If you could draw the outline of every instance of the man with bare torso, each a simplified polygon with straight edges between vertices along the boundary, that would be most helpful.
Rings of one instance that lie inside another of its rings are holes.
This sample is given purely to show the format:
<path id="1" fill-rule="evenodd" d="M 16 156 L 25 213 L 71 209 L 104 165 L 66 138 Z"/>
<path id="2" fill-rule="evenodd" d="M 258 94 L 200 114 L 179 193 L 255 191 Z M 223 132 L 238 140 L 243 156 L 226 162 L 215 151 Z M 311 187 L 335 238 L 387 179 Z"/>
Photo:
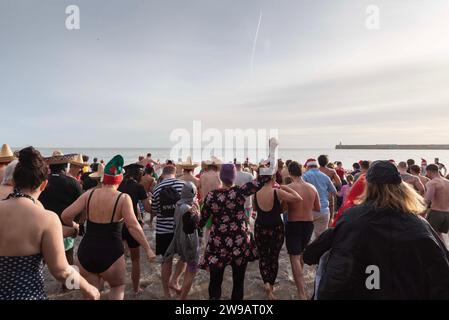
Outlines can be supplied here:
<path id="1" fill-rule="evenodd" d="M 292 161 L 293 160 L 286 160 L 285 166 L 282 168 L 281 172 L 282 184 L 287 184 L 286 179 L 288 179 L 289 175 L 288 167 Z"/>
<path id="2" fill-rule="evenodd" d="M 444 177 L 447 173 L 447 169 L 445 165 L 444 164 L 439 162 L 439 158 L 435 158 L 435 161 L 434 162 L 439 168 L 440 175 Z"/>
<path id="3" fill-rule="evenodd" d="M 441 176 L 439 167 L 435 163 L 427 166 L 426 173 L 427 171 L 427 177 L 431 179 L 427 184 L 427 190 L 425 197 L 426 203 L 430 204 L 430 209 L 427 215 L 427 220 L 434 229 L 441 237 L 443 233 L 447 233 L 449 230 L 449 181 Z"/>
<path id="4" fill-rule="evenodd" d="M 419 165 L 413 164 L 415 165 L 410 166 L 410 173 L 413 175 L 418 177 L 426 190 L 426 184 L 430 181 L 430 179 L 423 175 L 422 176 L 421 168 Z"/>
<path id="5" fill-rule="evenodd" d="M 209 192 L 217 189 L 221 187 L 221 181 L 219 177 L 218 165 L 214 163 L 210 162 L 206 162 L 206 168 L 205 172 L 202 173 L 200 177 L 200 191 L 201 199 L 204 200 Z"/>
<path id="6" fill-rule="evenodd" d="M 398 165 L 398 170 L 401 176 L 402 180 L 412 186 L 419 194 L 423 196 L 425 192 L 425 188 L 423 184 L 419 178 L 409 173 L 407 173 L 407 169 L 408 167 L 406 162 L 400 162 Z"/>
<path id="7" fill-rule="evenodd" d="M 294 202 L 288 203 L 288 221 L 285 227 L 286 243 L 287 250 L 290 257 L 293 275 L 300 299 L 306 299 L 303 274 L 303 265 L 301 257 L 304 250 L 311 238 L 314 228 L 313 219 L 314 221 L 313 211 L 320 212 L 321 207 L 319 195 L 316 189 L 312 184 L 305 182 L 302 178 L 302 167 L 298 162 L 294 161 L 289 164 L 288 170 L 292 181 L 288 186 L 295 191 L 302 197 L 303 201 Z"/>
<path id="8" fill-rule="evenodd" d="M 218 167 L 219 163 L 214 161 L 206 161 L 205 163 L 206 167 L 204 172 L 200 175 L 199 182 L 199 191 L 200 195 L 201 203 L 202 204 L 206 198 L 208 193 L 211 191 L 221 188 L 222 184 L 219 175 L 219 169 Z M 212 228 L 212 215 L 206 224 L 204 233 L 203 238 L 203 244 L 206 245 L 209 239 L 210 231 L 211 226 Z"/>
<path id="9" fill-rule="evenodd" d="M 199 164 L 197 163 L 193 163 L 191 158 L 189 155 L 186 162 L 179 162 L 178 167 L 182 170 L 182 174 L 178 177 L 179 179 L 188 182 L 192 182 L 195 186 L 198 190 L 200 186 L 200 179 L 194 176 L 194 172 L 195 168 L 197 168 Z"/>

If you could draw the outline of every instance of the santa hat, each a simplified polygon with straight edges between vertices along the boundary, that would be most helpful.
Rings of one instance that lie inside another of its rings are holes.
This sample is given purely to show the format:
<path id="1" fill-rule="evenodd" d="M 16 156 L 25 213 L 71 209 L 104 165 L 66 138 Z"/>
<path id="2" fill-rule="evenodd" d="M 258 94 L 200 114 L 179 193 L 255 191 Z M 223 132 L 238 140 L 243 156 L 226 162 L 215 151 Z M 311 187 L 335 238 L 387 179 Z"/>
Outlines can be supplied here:
<path id="1" fill-rule="evenodd" d="M 106 164 L 104 171 L 103 184 L 106 185 L 119 185 L 123 180 L 124 169 L 123 168 L 124 164 L 124 160 L 122 156 L 121 155 L 117 155 Z"/>
<path id="2" fill-rule="evenodd" d="M 308 168 L 313 166 L 318 167 L 318 164 L 316 159 L 311 158 L 309 159 L 305 162 L 305 167 Z"/>

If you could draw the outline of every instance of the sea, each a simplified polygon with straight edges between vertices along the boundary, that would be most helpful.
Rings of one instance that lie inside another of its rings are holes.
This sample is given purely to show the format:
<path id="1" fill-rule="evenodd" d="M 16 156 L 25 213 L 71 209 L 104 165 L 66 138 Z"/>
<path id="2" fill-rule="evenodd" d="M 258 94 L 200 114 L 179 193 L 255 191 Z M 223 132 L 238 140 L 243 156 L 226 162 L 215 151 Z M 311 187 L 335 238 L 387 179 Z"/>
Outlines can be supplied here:
<path id="1" fill-rule="evenodd" d="M 277 157 L 286 160 L 290 159 L 303 163 L 310 158 L 316 158 L 320 155 L 328 155 L 331 161 L 341 161 L 345 168 L 351 168 L 352 164 L 361 160 L 388 160 L 392 159 L 397 162 L 409 159 L 414 159 L 417 164 L 421 164 L 421 158 L 426 159 L 428 164 L 433 163 L 435 158 L 439 158 L 440 163 L 449 164 L 449 150 L 347 150 L 331 148 L 279 148 Z M 139 156 L 146 156 L 147 153 L 151 153 L 154 160 L 159 160 L 163 162 L 168 159 L 172 159 L 176 162 L 182 160 L 186 161 L 187 155 L 198 155 L 192 157 L 195 162 L 202 160 L 207 160 L 211 156 L 206 152 L 194 152 L 184 152 L 184 160 L 180 152 L 177 158 L 173 158 L 173 150 L 169 148 L 81 148 L 37 148 L 43 156 L 51 156 L 54 150 L 58 150 L 65 154 L 78 153 L 89 156 L 90 163 L 95 157 L 106 162 L 114 156 L 119 154 L 123 156 L 126 164 L 137 162 Z M 249 149 L 240 150 L 225 150 L 213 154 L 225 162 L 229 162 L 236 158 L 240 161 L 244 161 L 247 156 L 251 162 L 256 163 L 268 156 L 265 150 L 256 152 Z M 206 153 L 206 156 L 201 157 L 201 155 Z"/>

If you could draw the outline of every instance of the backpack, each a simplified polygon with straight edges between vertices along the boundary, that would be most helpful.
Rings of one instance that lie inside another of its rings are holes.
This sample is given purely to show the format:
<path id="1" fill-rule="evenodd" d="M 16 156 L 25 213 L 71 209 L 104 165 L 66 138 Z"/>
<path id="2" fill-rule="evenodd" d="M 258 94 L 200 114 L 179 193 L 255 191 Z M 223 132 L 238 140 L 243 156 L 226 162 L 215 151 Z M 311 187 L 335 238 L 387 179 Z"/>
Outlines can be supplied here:
<path id="1" fill-rule="evenodd" d="M 160 212 L 162 217 L 174 217 L 174 215 L 176 204 L 180 199 L 180 195 L 176 189 L 172 186 L 167 186 L 162 189 L 159 194 Z"/>

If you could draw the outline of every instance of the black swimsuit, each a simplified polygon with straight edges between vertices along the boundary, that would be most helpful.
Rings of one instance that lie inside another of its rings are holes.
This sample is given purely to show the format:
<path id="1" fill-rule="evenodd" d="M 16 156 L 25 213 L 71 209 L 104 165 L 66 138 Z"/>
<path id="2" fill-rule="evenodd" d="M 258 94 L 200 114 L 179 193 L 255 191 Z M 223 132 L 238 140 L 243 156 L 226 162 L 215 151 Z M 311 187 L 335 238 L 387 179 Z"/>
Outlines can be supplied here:
<path id="1" fill-rule="evenodd" d="M 123 221 L 113 222 L 116 209 L 122 193 L 118 196 L 114 207 L 110 223 L 96 223 L 89 220 L 89 209 L 90 201 L 95 190 L 93 190 L 89 197 L 87 205 L 87 230 L 78 248 L 78 259 L 83 268 L 89 272 L 98 274 L 104 272 L 116 261 L 124 254 L 124 249 L 122 241 L 122 233 Z"/>
<path id="2" fill-rule="evenodd" d="M 273 190 L 274 194 L 273 203 L 273 208 L 269 211 L 265 211 L 260 208 L 257 201 L 257 193 L 255 196 L 255 206 L 257 209 L 257 216 L 254 229 L 255 233 L 255 239 L 259 256 L 259 269 L 264 283 L 269 283 L 274 286 L 278 273 L 279 265 L 279 255 L 284 242 L 284 224 L 281 218 L 281 204 L 278 198 L 276 190 Z"/>

